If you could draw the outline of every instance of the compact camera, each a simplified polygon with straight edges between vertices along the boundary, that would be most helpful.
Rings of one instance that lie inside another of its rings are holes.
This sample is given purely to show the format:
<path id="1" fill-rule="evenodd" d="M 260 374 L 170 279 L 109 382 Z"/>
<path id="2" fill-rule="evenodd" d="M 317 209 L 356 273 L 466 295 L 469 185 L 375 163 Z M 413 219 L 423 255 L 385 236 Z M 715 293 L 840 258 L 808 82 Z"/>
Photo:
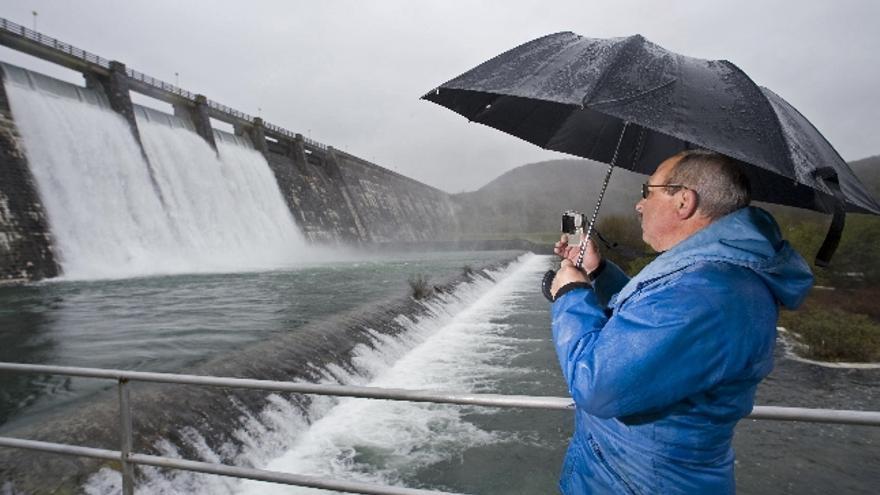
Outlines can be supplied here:
<path id="1" fill-rule="evenodd" d="M 584 234 L 588 224 L 588 219 L 586 215 L 580 212 L 573 210 L 568 210 L 562 213 L 561 226 L 561 231 L 569 235 Z M 610 241 L 603 236 L 594 225 L 592 233 L 600 243 L 611 250 L 617 247 L 617 243 Z"/>
<path id="2" fill-rule="evenodd" d="M 583 234 L 584 230 L 587 226 L 587 218 L 583 213 L 573 210 L 567 210 L 562 213 L 561 224 L 561 231 L 567 235 Z M 550 288 L 555 277 L 555 271 L 551 270 L 544 274 L 541 285 L 542 294 L 552 303 L 553 299 L 550 293 Z"/>
<path id="3" fill-rule="evenodd" d="M 583 213 L 573 210 L 567 210 L 562 213 L 561 224 L 561 231 L 566 234 L 571 235 L 579 234 L 583 236 L 588 225 L 588 219 Z M 544 274 L 541 284 L 541 288 L 542 294 L 552 303 L 553 299 L 550 293 L 550 288 L 555 277 L 555 271 L 551 270 Z M 617 243 L 610 242 L 602 236 L 594 226 L 592 234 L 595 235 L 598 241 L 608 248 L 612 249 L 616 247 Z"/>
<path id="4" fill-rule="evenodd" d="M 587 219 L 584 214 L 573 210 L 568 210 L 562 213 L 561 226 L 561 232 L 571 235 L 582 232 L 587 225 Z"/>

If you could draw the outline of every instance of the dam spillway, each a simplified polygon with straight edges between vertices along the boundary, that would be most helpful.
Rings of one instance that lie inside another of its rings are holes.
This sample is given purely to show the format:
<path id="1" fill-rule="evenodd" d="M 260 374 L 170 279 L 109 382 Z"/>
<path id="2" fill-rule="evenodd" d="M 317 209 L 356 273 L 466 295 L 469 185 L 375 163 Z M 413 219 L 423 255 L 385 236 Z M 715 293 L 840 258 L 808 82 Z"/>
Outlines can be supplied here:
<path id="1" fill-rule="evenodd" d="M 139 118 L 144 148 L 152 166 L 148 166 L 124 119 L 104 106 L 45 93 L 15 84 L 7 84 L 6 91 L 55 241 L 57 258 L 67 278 L 104 278 L 207 271 L 230 271 L 290 264 L 307 249 L 263 156 L 251 149 L 221 141 L 217 153 L 197 135 L 184 127 L 171 127 Z"/>
<path id="2" fill-rule="evenodd" d="M 302 257 L 306 244 L 355 245 L 382 245 L 455 239 L 459 229 L 450 195 L 353 155 L 315 141 L 148 76 L 0 18 L 0 43 L 84 73 L 85 88 L 6 64 L 1 68 L 4 86 L 0 99 L 0 161 L 5 163 L 0 179 L 0 282 L 36 280 L 61 274 L 71 277 L 111 277 L 282 266 Z M 133 104 L 129 92 L 136 91 L 173 105 L 173 115 Z M 212 119 L 233 125 L 235 136 L 212 128 Z M 84 119 L 65 117 L 52 121 L 62 112 L 82 112 Z M 104 179 L 116 189 L 88 189 Z M 72 197 L 74 190 L 107 197 Z M 42 101 L 22 88 L 50 99 Z"/>

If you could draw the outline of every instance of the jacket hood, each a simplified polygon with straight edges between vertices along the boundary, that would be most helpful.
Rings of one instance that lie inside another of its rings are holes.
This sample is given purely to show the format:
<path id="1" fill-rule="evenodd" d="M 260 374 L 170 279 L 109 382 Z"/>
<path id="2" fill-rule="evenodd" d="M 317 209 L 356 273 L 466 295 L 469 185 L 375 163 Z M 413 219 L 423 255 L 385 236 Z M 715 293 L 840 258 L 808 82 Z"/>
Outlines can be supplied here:
<path id="1" fill-rule="evenodd" d="M 782 237 L 778 224 L 768 212 L 756 207 L 745 207 L 720 218 L 660 255 L 627 283 L 612 303 L 616 306 L 642 287 L 652 281 L 700 262 L 707 261 L 723 262 L 748 268 L 760 277 L 782 305 L 790 309 L 798 307 L 803 301 L 813 284 L 813 276 L 807 263 Z"/>

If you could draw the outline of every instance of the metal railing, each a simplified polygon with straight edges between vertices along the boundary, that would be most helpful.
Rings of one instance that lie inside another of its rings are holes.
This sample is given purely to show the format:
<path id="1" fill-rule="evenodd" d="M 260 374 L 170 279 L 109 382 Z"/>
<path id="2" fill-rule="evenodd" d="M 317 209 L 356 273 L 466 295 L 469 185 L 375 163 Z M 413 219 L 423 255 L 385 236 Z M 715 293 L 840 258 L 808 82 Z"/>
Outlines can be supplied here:
<path id="1" fill-rule="evenodd" d="M 239 119 L 249 122 L 253 125 L 254 118 L 250 115 L 227 106 L 209 99 L 206 104 L 211 108 L 225 114 L 230 115 Z"/>
<path id="2" fill-rule="evenodd" d="M 129 78 L 146 84 L 154 88 L 180 96 L 191 101 L 195 101 L 196 95 L 191 92 L 169 83 L 165 82 L 129 68 L 126 68 L 126 73 Z"/>
<path id="3" fill-rule="evenodd" d="M 111 65 L 109 60 L 20 25 L 4 18 L 0 18 L 0 31 L 35 42 L 44 47 L 65 53 L 89 63 L 94 64 L 109 71 Z M 181 97 L 194 103 L 197 95 L 177 86 L 132 69 L 126 68 L 126 75 L 133 80 L 143 83 L 152 88 Z M 243 121 L 253 125 L 255 117 L 212 100 L 206 101 L 210 108 L 233 119 Z M 263 123 L 265 128 L 280 136 L 295 139 L 296 134 L 285 128 L 273 124 Z M 307 138 L 306 143 L 315 148 L 326 150 L 329 146 Z"/>
<path id="4" fill-rule="evenodd" d="M 322 143 L 319 142 L 306 137 L 302 138 L 304 139 L 305 144 L 309 145 L 312 147 L 320 149 L 326 151 L 328 147 Z"/>
<path id="5" fill-rule="evenodd" d="M 101 57 L 30 29 L 6 19 L 0 17 L 0 31 L 33 41 L 45 47 L 65 53 L 87 62 L 94 64 L 106 70 L 110 70 L 111 62 Z M 195 103 L 197 95 L 187 90 L 132 69 L 126 68 L 126 74 L 130 79 L 142 83 L 150 88 L 175 96 Z M 231 124 L 242 123 L 249 125 L 254 125 L 255 121 L 253 116 L 222 104 L 218 102 L 208 99 L 207 106 L 216 112 L 215 116 Z M 374 167 L 386 173 L 418 184 L 425 185 L 416 180 L 342 150 L 334 148 L 339 152 L 345 155 L 359 160 L 369 166 Z M 263 128 L 269 130 L 271 134 L 293 140 L 297 134 L 283 127 L 263 121 Z M 305 144 L 311 148 L 326 151 L 330 146 L 309 138 L 304 138 Z M 173 99 L 169 97 L 169 102 L 176 103 Z"/>
<path id="6" fill-rule="evenodd" d="M 99 56 L 73 46 L 8 20 L 4 18 L 0 18 L 0 30 L 28 39 L 49 48 L 62 52 L 80 59 L 87 62 L 95 64 L 106 69 L 110 68 L 110 61 Z"/>
<path id="7" fill-rule="evenodd" d="M 132 381 L 249 389 L 277 392 L 466 405 L 554 410 L 571 410 L 575 407 L 571 398 L 488 394 L 465 394 L 426 390 L 398 389 L 341 385 L 305 383 L 194 375 L 10 363 L 0 363 L 0 371 L 33 373 L 116 380 L 118 384 L 120 419 L 120 450 L 116 451 L 7 437 L 0 437 L 0 447 L 18 448 L 116 461 L 122 464 L 123 494 L 132 495 L 134 486 L 133 465 L 146 465 L 301 486 L 355 493 L 383 495 L 438 495 L 446 492 L 441 492 L 336 480 L 264 470 L 141 454 L 132 452 L 132 426 L 128 383 Z M 880 426 L 880 412 L 768 406 L 756 406 L 748 418 L 788 421 L 801 421 L 872 426 Z"/>
<path id="8" fill-rule="evenodd" d="M 295 133 L 292 132 L 286 129 L 276 125 L 268 123 L 264 123 L 265 128 L 278 134 L 282 135 L 291 139 L 295 139 Z"/>

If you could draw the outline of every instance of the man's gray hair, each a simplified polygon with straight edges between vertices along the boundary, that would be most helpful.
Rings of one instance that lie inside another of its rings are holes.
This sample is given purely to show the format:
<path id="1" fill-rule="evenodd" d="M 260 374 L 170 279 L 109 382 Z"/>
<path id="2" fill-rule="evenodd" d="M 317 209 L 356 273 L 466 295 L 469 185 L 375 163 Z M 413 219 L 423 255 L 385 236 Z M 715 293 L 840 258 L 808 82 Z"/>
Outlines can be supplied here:
<path id="1" fill-rule="evenodd" d="M 666 183 L 683 185 L 697 193 L 698 199 L 698 212 L 713 220 L 746 206 L 750 203 L 751 195 L 749 180 L 737 164 L 735 160 L 722 154 L 706 150 L 688 150 L 678 154 L 679 160 L 668 177 Z"/>

